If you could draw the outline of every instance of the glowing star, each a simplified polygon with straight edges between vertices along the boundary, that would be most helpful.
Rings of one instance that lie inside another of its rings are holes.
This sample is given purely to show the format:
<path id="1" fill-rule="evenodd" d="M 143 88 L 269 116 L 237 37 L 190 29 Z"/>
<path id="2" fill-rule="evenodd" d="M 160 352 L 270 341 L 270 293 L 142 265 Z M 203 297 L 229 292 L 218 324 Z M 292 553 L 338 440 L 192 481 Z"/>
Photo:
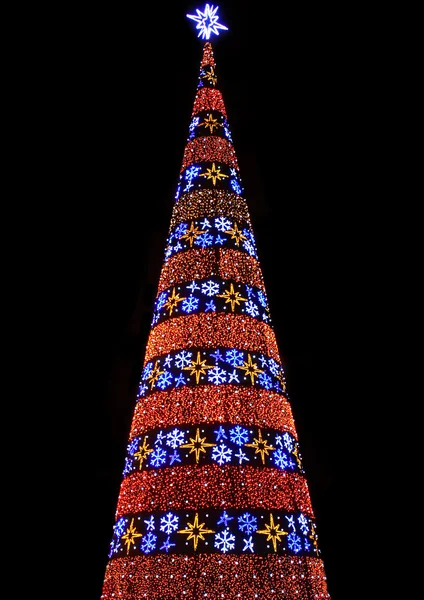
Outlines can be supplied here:
<path id="1" fill-rule="evenodd" d="M 213 163 L 211 169 L 207 169 L 206 173 L 202 173 L 198 176 L 206 177 L 208 179 L 212 179 L 212 180 L 213 185 L 217 185 L 216 184 L 217 179 L 219 181 L 223 178 L 227 178 L 230 176 L 224 174 L 220 172 L 220 167 L 216 168 L 215 163 Z"/>
<path id="2" fill-rule="evenodd" d="M 190 242 L 190 246 L 191 248 L 194 240 L 200 235 L 206 233 L 206 231 L 200 231 L 198 227 L 195 227 L 193 222 L 192 222 L 189 229 L 187 231 L 184 235 L 182 235 L 180 239 L 185 239 Z"/>
<path id="3" fill-rule="evenodd" d="M 245 376 L 250 376 L 252 385 L 254 384 L 254 377 L 258 377 L 258 374 L 263 373 L 264 373 L 264 371 L 259 369 L 258 370 L 257 363 L 252 363 L 252 358 L 250 354 L 248 354 L 248 362 L 244 361 L 244 365 L 235 367 L 245 371 Z"/>
<path id="4" fill-rule="evenodd" d="M 206 71 L 204 75 L 202 75 L 202 79 L 205 79 L 211 83 L 214 87 L 217 81 L 217 78 L 214 71 L 213 67 L 211 65 L 210 70 L 211 71 Z"/>
<path id="5" fill-rule="evenodd" d="M 279 380 L 282 386 L 283 391 L 286 391 L 286 385 L 284 377 L 284 373 L 281 371 L 279 371 L 277 376 L 277 380 Z"/>
<path id="6" fill-rule="evenodd" d="M 160 371 L 160 369 L 158 365 L 159 361 L 160 360 L 157 360 L 154 367 L 151 372 L 148 378 L 148 380 L 151 385 L 151 389 L 153 389 L 153 387 L 160 375 L 164 373 L 164 371 Z"/>
<path id="7" fill-rule="evenodd" d="M 172 295 L 168 296 L 166 303 L 163 306 L 169 310 L 169 316 L 170 314 L 171 316 L 173 309 L 177 307 L 178 303 L 186 299 L 185 297 L 181 298 L 178 296 L 180 295 L 175 293 L 175 288 L 173 288 L 172 293 Z"/>
<path id="8" fill-rule="evenodd" d="M 316 554 L 319 555 L 318 542 L 316 531 L 316 527 L 315 523 L 312 523 L 311 526 L 311 534 L 308 536 L 312 541 Z"/>
<path id="9" fill-rule="evenodd" d="M 198 37 L 205 39 L 210 39 L 211 33 L 219 35 L 219 30 L 228 30 L 228 28 L 219 23 L 217 13 L 219 7 L 215 7 L 206 3 L 204 13 L 197 9 L 196 10 L 197 15 L 186 15 L 188 18 L 197 22 L 196 29 L 199 29 Z"/>
<path id="10" fill-rule="evenodd" d="M 153 448 L 149 449 L 146 439 L 146 438 L 143 441 L 143 445 L 139 447 L 138 451 L 134 454 L 135 459 L 140 461 L 140 469 L 142 468 L 143 460 L 147 458 L 150 453 L 153 452 Z"/>
<path id="11" fill-rule="evenodd" d="M 141 535 L 143 534 L 137 532 L 136 528 L 134 526 L 134 518 L 133 518 L 130 525 L 125 533 L 126 534 L 123 534 L 121 539 L 125 542 L 124 543 L 127 547 L 127 555 L 129 552 L 129 550 L 132 543 L 135 547 L 135 539 L 143 536 Z"/>
<path id="12" fill-rule="evenodd" d="M 230 290 L 225 290 L 223 294 L 217 294 L 217 297 L 221 297 L 226 299 L 225 304 L 230 303 L 232 312 L 234 312 L 235 304 L 239 305 L 241 301 L 247 301 L 247 299 L 241 296 L 240 292 L 235 291 L 233 283 L 230 283 Z"/>
<path id="13" fill-rule="evenodd" d="M 262 439 L 261 431 L 259 428 L 258 433 L 258 438 L 254 438 L 254 443 L 246 443 L 243 445 L 250 447 L 255 448 L 255 454 L 261 453 L 262 464 L 265 464 L 265 454 L 269 456 L 268 450 L 275 450 L 275 448 L 267 444 L 267 441 Z"/>
<path id="14" fill-rule="evenodd" d="M 196 383 L 199 384 L 200 376 L 206 374 L 206 369 L 213 368 L 213 365 L 209 366 L 205 365 L 206 360 L 200 361 L 200 351 L 198 351 L 196 361 L 191 361 L 191 365 L 183 368 L 183 370 L 190 370 L 190 375 L 195 374 L 196 378 Z"/>
<path id="15" fill-rule="evenodd" d="M 228 229 L 230 230 L 225 231 L 225 233 L 231 233 L 231 239 L 235 239 L 235 242 L 238 247 L 241 240 L 245 240 L 247 239 L 238 228 L 237 224 L 235 223 L 233 228 Z"/>
<path id="16" fill-rule="evenodd" d="M 301 457 L 299 453 L 299 446 L 297 443 L 293 451 L 293 455 L 295 456 L 298 466 L 298 467 L 301 471 L 302 467 L 302 464 Z"/>
<path id="17" fill-rule="evenodd" d="M 288 532 L 280 531 L 280 524 L 275 525 L 272 513 L 270 515 L 270 524 L 265 524 L 266 530 L 257 530 L 257 533 L 267 535 L 267 541 L 272 540 L 274 551 L 275 553 L 277 550 L 276 544 L 282 540 L 279 538 L 285 535 L 288 535 Z"/>
<path id="18" fill-rule="evenodd" d="M 222 127 L 222 124 L 218 123 L 218 120 L 213 118 L 211 114 L 208 115 L 208 116 L 201 125 L 202 125 L 206 128 L 208 127 L 210 128 L 210 132 L 212 135 L 214 127 L 215 128 Z"/>
<path id="19" fill-rule="evenodd" d="M 196 463 L 198 463 L 200 456 L 200 452 L 206 453 L 205 447 L 212 447 L 218 445 L 214 443 L 205 443 L 206 437 L 200 439 L 200 432 L 198 427 L 197 429 L 195 438 L 189 438 L 191 443 L 187 444 L 180 445 L 179 448 L 190 448 L 190 453 L 195 452 L 196 458 Z"/>
<path id="20" fill-rule="evenodd" d="M 211 534 L 216 532 L 212 530 L 204 529 L 204 523 L 198 524 L 198 513 L 196 512 L 193 524 L 187 522 L 188 529 L 178 530 L 178 534 L 188 534 L 187 541 L 193 538 L 194 542 L 194 550 L 198 549 L 197 548 L 199 538 L 205 542 L 204 534 L 209 533 Z"/>

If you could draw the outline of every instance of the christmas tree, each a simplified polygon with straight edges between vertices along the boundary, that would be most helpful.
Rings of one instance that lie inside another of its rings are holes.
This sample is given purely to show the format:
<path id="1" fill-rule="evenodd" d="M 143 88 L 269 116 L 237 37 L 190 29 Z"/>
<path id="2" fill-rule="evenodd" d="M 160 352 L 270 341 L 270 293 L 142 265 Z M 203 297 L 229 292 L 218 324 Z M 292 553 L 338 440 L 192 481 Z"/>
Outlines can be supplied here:
<path id="1" fill-rule="evenodd" d="M 195 22 L 199 37 L 204 40 L 198 81 L 167 240 L 128 444 L 101 600 L 180 599 L 260 599 L 277 598 L 307 600 L 329 598 L 323 561 L 320 552 L 315 520 L 285 380 L 242 181 L 223 98 L 218 86 L 211 36 L 227 28 L 218 21 L 217 8 L 206 4 L 205 9 L 187 17 Z"/>

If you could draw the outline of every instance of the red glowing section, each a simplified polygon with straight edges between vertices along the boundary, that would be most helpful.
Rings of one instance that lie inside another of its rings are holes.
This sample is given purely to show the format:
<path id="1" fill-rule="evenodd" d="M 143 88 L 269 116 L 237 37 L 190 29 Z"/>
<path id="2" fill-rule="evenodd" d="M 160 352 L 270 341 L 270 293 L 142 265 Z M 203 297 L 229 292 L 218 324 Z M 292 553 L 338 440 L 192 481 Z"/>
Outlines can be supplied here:
<path id="1" fill-rule="evenodd" d="M 232 279 L 238 282 L 247 283 L 260 289 L 265 290 L 263 278 L 259 263 L 255 258 L 243 252 L 231 249 L 220 249 L 208 248 L 194 249 L 173 255 L 163 266 L 160 277 L 158 289 L 158 293 L 178 283 L 189 282 L 194 279 L 204 279 L 215 275 L 225 279 Z"/>
<path id="2" fill-rule="evenodd" d="M 263 322 L 257 321 L 247 316 L 232 314 L 201 313 L 201 314 L 186 315 L 165 321 L 152 329 L 148 341 L 145 358 L 146 362 L 159 355 L 166 354 L 172 351 L 200 346 L 206 348 L 220 346 L 230 348 L 237 347 L 246 351 L 263 353 L 279 362 L 278 349 L 274 331 L 270 326 Z"/>
<path id="3" fill-rule="evenodd" d="M 212 46 L 210 42 L 206 42 L 204 46 L 202 59 L 201 62 L 201 67 L 209 66 L 210 67 L 215 67 L 215 63 Z"/>
<path id="4" fill-rule="evenodd" d="M 210 386 L 206 385 L 195 388 L 175 388 L 169 391 L 161 391 L 153 394 L 145 399 L 141 399 L 136 405 L 129 438 L 135 437 L 149 430 L 174 425 L 224 422 L 253 426 L 274 428 L 278 430 L 288 431 L 297 439 L 297 435 L 290 405 L 284 395 L 267 390 L 244 388 L 231 385 L 219 386 Z"/>
<path id="5" fill-rule="evenodd" d="M 297 510 L 313 517 L 311 502 L 306 482 L 303 476 L 269 468 L 259 468 L 247 466 L 240 468 L 231 466 L 221 467 L 217 465 L 200 466 L 195 465 L 191 467 L 171 467 L 158 470 L 135 473 L 126 478 L 122 484 L 117 507 L 116 517 L 125 514 L 145 511 L 205 508 L 256 508 L 271 509 L 278 506 L 280 510 L 287 512 Z"/>
<path id="6" fill-rule="evenodd" d="M 223 138 L 212 136 L 196 138 L 187 143 L 181 168 L 182 171 L 191 165 L 203 162 L 212 162 L 225 163 L 238 170 L 239 168 L 234 148 L 232 144 Z"/>
<path id="7" fill-rule="evenodd" d="M 193 108 L 192 115 L 193 116 L 200 112 L 209 110 L 210 111 L 218 111 L 222 113 L 226 118 L 227 116 L 222 95 L 220 91 L 216 89 L 206 88 L 200 88 L 197 93 L 195 99 Z"/>
<path id="8" fill-rule="evenodd" d="M 174 229 L 179 222 L 190 221 L 200 218 L 206 218 L 213 219 L 217 217 L 224 216 L 239 222 L 245 222 L 251 227 L 250 215 L 245 200 L 240 196 L 234 193 L 217 190 L 204 189 L 183 193 L 174 208 L 170 229 Z"/>
<path id="9" fill-rule="evenodd" d="M 322 560 L 313 557 L 249 556 L 219 555 L 200 555 L 194 556 L 137 556 L 130 559 L 121 558 L 109 564 L 106 573 L 104 588 L 101 600 L 116 600 L 121 597 L 127 600 L 157 600 L 170 599 L 199 600 L 204 598 L 211 600 L 276 600 L 330 600 Z"/>

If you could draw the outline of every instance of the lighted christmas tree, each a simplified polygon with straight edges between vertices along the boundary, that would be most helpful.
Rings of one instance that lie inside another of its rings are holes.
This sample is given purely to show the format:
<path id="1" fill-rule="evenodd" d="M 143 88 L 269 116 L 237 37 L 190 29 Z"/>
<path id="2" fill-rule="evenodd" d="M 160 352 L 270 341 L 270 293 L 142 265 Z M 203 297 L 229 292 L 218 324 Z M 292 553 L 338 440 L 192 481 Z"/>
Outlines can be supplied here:
<path id="1" fill-rule="evenodd" d="M 203 12 L 187 16 L 196 22 L 203 45 L 200 71 L 159 282 L 128 445 L 101 600 L 180 599 L 241 600 L 281 598 L 289 600 L 329 599 L 323 561 L 320 555 L 315 520 L 284 376 L 250 218 L 223 98 L 218 86 L 214 56 L 209 36 L 227 28 L 218 21 L 217 8 L 207 4 Z"/>

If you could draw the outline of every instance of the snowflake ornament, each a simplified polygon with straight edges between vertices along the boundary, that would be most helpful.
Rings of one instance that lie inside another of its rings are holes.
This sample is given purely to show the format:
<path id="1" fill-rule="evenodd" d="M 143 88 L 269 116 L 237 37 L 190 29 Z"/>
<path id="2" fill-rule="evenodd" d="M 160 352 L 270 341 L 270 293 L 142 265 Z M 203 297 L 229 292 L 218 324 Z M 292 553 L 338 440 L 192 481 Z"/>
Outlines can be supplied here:
<path id="1" fill-rule="evenodd" d="M 173 513 L 169 512 L 163 517 L 161 517 L 160 522 L 160 530 L 164 532 L 168 535 L 174 532 L 178 527 L 178 516 L 174 515 Z"/>
<path id="2" fill-rule="evenodd" d="M 235 545 L 235 536 L 228 531 L 227 529 L 222 532 L 216 534 L 215 539 L 215 544 L 214 542 L 215 547 L 222 551 L 224 554 L 230 550 L 234 549 Z"/>

